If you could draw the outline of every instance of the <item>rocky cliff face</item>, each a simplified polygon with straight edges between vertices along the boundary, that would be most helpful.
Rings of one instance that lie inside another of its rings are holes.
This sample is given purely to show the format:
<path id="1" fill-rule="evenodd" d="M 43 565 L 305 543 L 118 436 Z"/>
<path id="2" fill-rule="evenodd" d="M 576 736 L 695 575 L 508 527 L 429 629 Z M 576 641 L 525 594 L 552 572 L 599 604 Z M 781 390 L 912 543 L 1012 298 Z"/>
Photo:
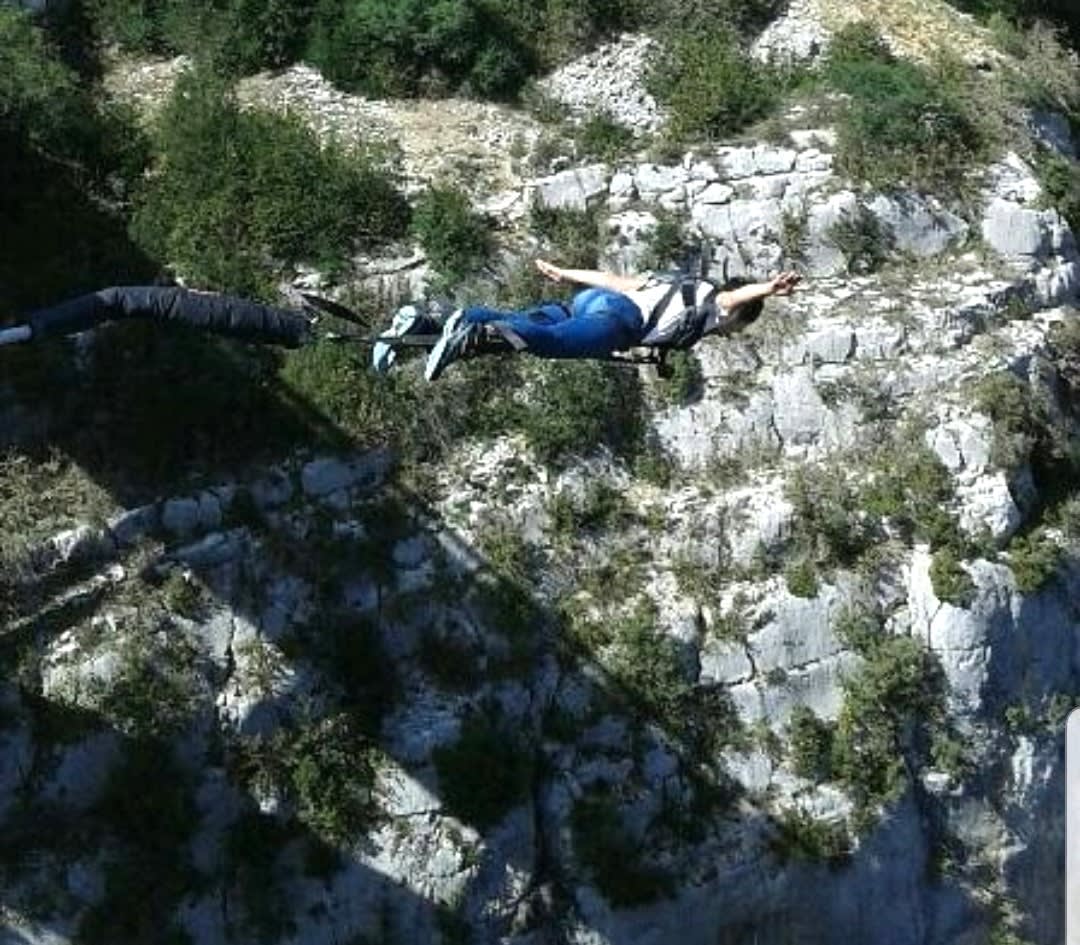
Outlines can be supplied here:
<path id="1" fill-rule="evenodd" d="M 512 436 L 461 443 L 449 461 L 406 482 L 388 453 L 294 458 L 253 477 L 109 513 L 30 548 L 6 583 L 5 681 L 0 689 L 0 816 L 5 817 L 0 942 L 126 941 L 154 929 L 179 941 L 615 943 L 868 942 L 897 945 L 1062 940 L 1064 717 L 1079 693 L 1080 510 L 1063 498 L 1077 418 L 1077 257 L 1074 239 L 1018 155 L 989 167 L 977 209 L 965 219 L 927 195 L 866 193 L 833 174 L 831 130 L 801 126 L 795 114 L 785 143 L 716 148 L 675 163 L 579 166 L 522 184 L 514 206 L 605 207 L 611 264 L 633 269 L 664 212 L 681 215 L 734 275 L 797 262 L 809 277 L 799 296 L 774 301 L 750 334 L 699 346 L 700 378 L 674 403 L 647 377 L 651 437 L 673 461 L 668 478 L 644 477 L 605 454 L 551 471 Z M 854 274 L 878 252 L 893 260 L 881 272 Z"/>

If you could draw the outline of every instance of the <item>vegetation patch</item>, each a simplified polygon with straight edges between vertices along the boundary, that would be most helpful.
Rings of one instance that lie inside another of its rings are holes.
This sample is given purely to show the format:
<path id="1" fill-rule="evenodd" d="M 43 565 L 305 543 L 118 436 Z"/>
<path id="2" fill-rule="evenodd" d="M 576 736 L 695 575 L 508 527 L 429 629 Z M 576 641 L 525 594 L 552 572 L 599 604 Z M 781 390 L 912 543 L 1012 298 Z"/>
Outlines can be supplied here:
<path id="1" fill-rule="evenodd" d="M 833 773 L 834 726 L 818 717 L 809 707 L 795 706 L 787 723 L 787 734 L 789 745 L 789 756 L 793 770 L 799 776 L 816 783 L 831 780 Z"/>
<path id="2" fill-rule="evenodd" d="M 149 179 L 136 207 L 133 228 L 141 244 L 157 257 L 169 260 L 196 285 L 264 297 L 272 296 L 264 259 L 268 256 L 286 266 L 304 261 L 325 265 L 344 262 L 355 245 L 372 247 L 404 234 L 408 221 L 408 206 L 388 168 L 362 153 L 320 143 L 314 132 L 298 118 L 240 109 L 230 88 L 214 76 L 199 71 L 182 74 L 159 120 L 157 143 L 160 153 L 158 172 Z"/>
<path id="3" fill-rule="evenodd" d="M 674 893 L 674 879 L 647 861 L 647 847 L 630 836 L 622 821 L 618 805 L 608 790 L 595 790 L 580 797 L 575 803 L 571 817 L 575 855 L 586 870 L 590 879 L 613 907 L 629 907 L 654 901 Z"/>
<path id="4" fill-rule="evenodd" d="M 431 264 L 448 287 L 459 282 L 478 268 L 487 260 L 492 250 L 491 225 L 483 216 L 473 211 L 468 195 L 458 188 L 447 186 L 433 186 L 423 193 L 417 202 L 412 217 L 412 231 L 419 240 Z"/>
<path id="5" fill-rule="evenodd" d="M 701 136 L 713 138 L 730 137 L 768 113 L 777 103 L 776 76 L 744 53 L 734 32 L 717 26 L 707 30 L 687 30 L 668 39 L 666 54 L 658 58 L 647 79 L 648 90 L 669 109 L 670 117 L 666 132 L 675 141 Z"/>
<path id="6" fill-rule="evenodd" d="M 845 865 L 850 859 L 853 848 L 852 838 L 843 824 L 835 824 L 816 818 L 811 814 L 800 809 L 789 809 L 774 820 L 776 831 L 770 839 L 770 845 L 777 856 L 784 860 L 807 860 L 813 862 L 824 862 L 835 868 Z"/>
<path id="7" fill-rule="evenodd" d="M 838 122 L 837 165 L 844 174 L 888 190 L 906 182 L 909 186 L 934 192 L 955 193 L 963 189 L 967 173 L 984 153 L 985 141 L 978 122 L 968 113 L 958 89 L 948 83 L 946 74 L 933 75 L 911 62 L 894 58 L 869 24 L 859 23 L 846 27 L 832 41 L 824 73 L 830 87 L 851 97 Z"/>
<path id="8" fill-rule="evenodd" d="M 448 812 L 481 830 L 492 828 L 528 795 L 534 772 L 534 761 L 531 748 L 519 735 L 501 728 L 484 714 L 472 714 L 463 721 L 458 742 L 436 748 L 433 758 L 439 780 L 440 794 Z"/>

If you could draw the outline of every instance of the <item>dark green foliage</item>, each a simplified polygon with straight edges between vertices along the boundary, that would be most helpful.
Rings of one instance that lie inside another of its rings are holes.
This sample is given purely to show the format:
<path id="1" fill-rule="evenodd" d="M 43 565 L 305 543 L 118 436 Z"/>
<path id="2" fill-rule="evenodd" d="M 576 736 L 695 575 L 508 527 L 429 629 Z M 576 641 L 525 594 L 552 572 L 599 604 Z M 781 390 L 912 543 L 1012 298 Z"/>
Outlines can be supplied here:
<path id="1" fill-rule="evenodd" d="M 950 0 L 953 6 L 981 17 L 991 17 L 995 14 L 1014 20 L 1030 22 L 1035 19 L 1045 19 L 1064 26 L 1070 33 L 1075 43 L 1080 41 L 1080 12 L 1071 0 Z"/>
<path id="2" fill-rule="evenodd" d="M 376 752 L 357 721 L 350 713 L 341 712 L 321 719 L 301 720 L 290 727 L 277 730 L 270 738 L 252 738 L 237 747 L 237 761 L 242 778 L 259 791 L 282 790 L 295 806 L 299 820 L 317 836 L 328 843 L 339 845 L 353 841 L 369 827 L 376 813 L 372 792 L 375 776 Z"/>
<path id="3" fill-rule="evenodd" d="M 679 406 L 686 406 L 700 399 L 704 385 L 704 378 L 700 361 L 695 353 L 689 350 L 675 350 L 667 357 L 667 364 L 670 369 L 670 375 L 660 379 L 657 385 L 669 403 Z"/>
<path id="4" fill-rule="evenodd" d="M 561 535 L 572 537 L 581 531 L 596 532 L 616 527 L 626 521 L 632 511 L 623 492 L 600 479 L 590 483 L 582 496 L 576 497 L 564 492 L 557 493 L 553 498 L 549 509 L 554 530 Z"/>
<path id="5" fill-rule="evenodd" d="M 775 854 L 785 860 L 793 859 L 827 863 L 830 867 L 837 868 L 847 863 L 852 853 L 852 840 L 843 824 L 833 824 L 816 818 L 811 814 L 799 809 L 785 811 L 775 822 L 776 832 L 769 842 Z"/>
<path id="6" fill-rule="evenodd" d="M 617 804 L 611 797 L 610 790 L 596 790 L 582 796 L 575 803 L 571 818 L 575 855 L 587 871 L 590 879 L 613 907 L 628 907 L 650 902 L 674 893 L 674 879 L 646 862 L 647 847 L 630 836 L 623 824 Z"/>
<path id="7" fill-rule="evenodd" d="M 56 53 L 28 13 L 6 4 L 0 7 L 0 198 L 0 310 L 13 314 L 23 308 L 43 305 L 66 295 L 124 281 L 137 283 L 149 279 L 154 271 L 145 258 L 131 247 L 116 206 L 140 175 L 148 157 L 147 142 L 124 109 L 96 102 Z"/>
<path id="8" fill-rule="evenodd" d="M 840 470 L 815 467 L 802 467 L 787 483 L 785 493 L 793 508 L 793 550 L 811 563 L 825 567 L 850 566 L 872 545 L 874 538 L 873 529 L 861 514 L 861 499 L 854 486 L 848 482 Z"/>
<path id="9" fill-rule="evenodd" d="M 657 719 L 672 721 L 690 695 L 691 687 L 675 641 L 656 626 L 656 614 L 651 607 L 641 606 L 633 615 L 614 620 L 611 627 L 612 639 L 604 654 L 603 665 L 626 694 L 627 698 L 647 715 Z"/>
<path id="10" fill-rule="evenodd" d="M 84 914 L 79 927 L 79 941 L 92 945 L 119 942 L 152 945 L 167 939 L 174 909 L 191 888 L 194 877 L 188 846 L 197 824 L 197 812 L 189 778 L 177 766 L 164 742 L 141 741 L 128 744 L 125 756 L 110 773 L 102 798 L 92 812 L 109 837 L 104 900 Z"/>
<path id="11" fill-rule="evenodd" d="M 294 827 L 275 818 L 253 810 L 244 813 L 229 826 L 225 839 L 225 868 L 230 892 L 236 896 L 241 928 L 262 943 L 272 943 L 294 930 L 289 901 L 277 867 L 278 857 L 286 843 L 295 835 Z"/>
<path id="12" fill-rule="evenodd" d="M 1055 541 L 1040 528 L 1025 535 L 1014 538 L 1008 547 L 1008 562 L 1013 572 L 1018 590 L 1024 594 L 1032 594 L 1038 591 L 1055 575 L 1062 560 L 1063 551 Z"/>
<path id="13" fill-rule="evenodd" d="M 1054 153 L 1045 153 L 1037 164 L 1038 176 L 1044 192 L 1046 202 L 1057 209 L 1075 233 L 1080 232 L 1080 164 Z"/>
<path id="14" fill-rule="evenodd" d="M 940 600 L 961 607 L 969 606 L 974 596 L 976 588 L 971 578 L 963 568 L 953 548 L 946 546 L 938 550 L 933 557 L 929 572 L 935 595 Z"/>
<path id="15" fill-rule="evenodd" d="M 628 369 L 593 361 L 581 362 L 538 361 L 529 366 L 535 368 L 529 399 L 515 422 L 542 461 L 555 465 L 574 456 L 586 455 L 606 444 L 617 454 L 631 460 L 641 449 L 643 438 L 643 401 L 638 374 Z"/>
<path id="16" fill-rule="evenodd" d="M 892 239 L 885 226 L 873 212 L 860 204 L 854 214 L 845 214 L 829 227 L 826 235 L 828 241 L 842 253 L 849 273 L 868 273 L 876 271 L 887 260 L 892 244 Z"/>
<path id="17" fill-rule="evenodd" d="M 1040 431 L 1045 430 L 1047 423 L 1045 408 L 1034 396 L 1029 385 L 1016 375 L 1006 371 L 990 375 L 979 382 L 974 392 L 975 405 L 979 411 L 989 416 L 994 424 L 993 439 L 991 449 L 991 462 L 1003 469 L 1011 471 L 1028 461 L 1039 438 Z"/>
<path id="18" fill-rule="evenodd" d="M 897 798 L 906 783 L 907 764 L 916 769 L 926 763 L 930 753 L 929 734 L 944 721 L 945 678 L 935 655 L 910 637 L 896 637 L 883 634 L 865 655 L 865 662 L 856 674 L 844 680 L 845 700 L 838 719 L 834 737 L 833 768 L 836 778 L 852 795 L 858 806 L 864 811 Z"/>
<path id="19" fill-rule="evenodd" d="M 160 173 L 153 177 L 139 201 L 132 227 L 138 238 L 153 253 L 172 262 L 196 284 L 244 294 L 267 296 L 271 293 L 269 260 L 286 265 L 305 260 L 324 264 L 343 261 L 355 245 L 370 247 L 404 234 L 409 211 L 390 174 L 370 160 L 318 143 L 316 136 L 299 119 L 240 109 L 225 84 L 207 73 L 190 72 L 181 77 L 159 123 Z"/>
<path id="20" fill-rule="evenodd" d="M 413 213 L 412 230 L 422 245 L 430 263 L 451 286 L 481 266 L 492 252 L 492 242 L 489 221 L 472 210 L 468 196 L 457 188 L 436 186 L 428 189 L 420 198 Z"/>
<path id="21" fill-rule="evenodd" d="M 926 541 L 935 546 L 946 543 L 959 544 L 958 528 L 953 517 L 946 509 L 955 497 L 951 477 L 941 461 L 922 439 L 917 429 L 910 435 L 899 439 L 875 457 L 872 467 L 872 476 L 864 491 L 864 508 L 873 515 L 888 519 L 901 533 L 906 540 Z"/>
<path id="22" fill-rule="evenodd" d="M 631 150 L 635 140 L 633 132 L 613 119 L 609 113 L 600 112 L 591 115 L 580 125 L 575 128 L 573 134 L 579 160 L 596 160 L 612 162 L 625 155 Z"/>
<path id="23" fill-rule="evenodd" d="M 657 222 L 655 227 L 645 235 L 645 252 L 642 259 L 642 268 L 650 270 L 669 270 L 678 269 L 686 265 L 688 252 L 688 243 L 684 230 L 683 223 L 679 216 L 673 213 L 661 210 L 657 212 Z"/>
<path id="24" fill-rule="evenodd" d="M 956 192 L 963 187 L 965 172 L 981 154 L 985 143 L 977 124 L 966 112 L 959 97 L 941 75 L 934 77 L 913 63 L 892 58 L 865 25 L 858 24 L 841 31 L 830 51 L 824 74 L 831 87 L 852 97 L 838 124 L 838 166 L 846 174 L 884 188 L 895 188 L 903 184 L 940 192 Z"/>
<path id="25" fill-rule="evenodd" d="M 796 706 L 792 711 L 787 727 L 792 767 L 796 774 L 815 783 L 830 780 L 833 772 L 833 748 L 834 726 L 818 717 L 812 710 L 804 706 Z"/>
<path id="26" fill-rule="evenodd" d="M 463 722 L 459 739 L 456 743 L 437 748 L 433 757 L 439 780 L 440 794 L 449 812 L 481 830 L 495 826 L 513 807 L 525 799 L 532 780 L 534 763 L 529 746 L 522 742 L 519 735 L 499 728 L 485 716 L 471 715 Z"/>
<path id="27" fill-rule="evenodd" d="M 598 263 L 598 248 L 600 244 L 599 219 L 595 210 L 549 209 L 534 203 L 530 216 L 530 228 L 550 243 L 561 265 L 574 268 L 595 268 Z"/>
<path id="28" fill-rule="evenodd" d="M 497 28 L 498 15 L 474 0 L 437 0 L 433 3 L 416 0 L 321 0 L 318 6 L 308 54 L 312 62 L 341 87 L 377 96 L 402 96 L 461 89 L 483 97 L 508 97 L 514 95 L 535 63 L 534 54 L 520 35 Z"/>
<path id="29" fill-rule="evenodd" d="M 785 572 L 785 581 L 787 589 L 793 596 L 810 599 L 816 597 L 819 591 L 819 583 L 816 569 L 812 561 L 802 559 L 789 565 Z"/>
<path id="30" fill-rule="evenodd" d="M 865 657 L 872 655 L 880 644 L 883 631 L 880 616 L 863 606 L 853 605 L 843 609 L 836 616 L 832 628 L 837 637 L 844 646 Z"/>
<path id="31" fill-rule="evenodd" d="M 671 112 L 668 134 L 675 141 L 701 135 L 724 138 L 731 137 L 772 109 L 776 102 L 776 83 L 766 70 L 743 52 L 734 33 L 723 29 L 714 28 L 706 32 L 692 31 L 676 35 L 670 42 L 666 54 L 658 60 L 648 78 L 649 89 Z"/>

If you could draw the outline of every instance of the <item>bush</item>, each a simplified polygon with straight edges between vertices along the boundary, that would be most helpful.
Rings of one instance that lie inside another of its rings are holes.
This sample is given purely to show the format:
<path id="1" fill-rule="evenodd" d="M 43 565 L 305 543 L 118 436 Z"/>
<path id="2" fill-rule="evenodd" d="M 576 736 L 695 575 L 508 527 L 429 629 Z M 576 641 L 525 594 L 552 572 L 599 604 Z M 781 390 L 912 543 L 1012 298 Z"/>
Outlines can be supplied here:
<path id="1" fill-rule="evenodd" d="M 618 807 L 607 791 L 596 790 L 580 797 L 575 803 L 571 816 L 575 856 L 586 869 L 590 879 L 612 906 L 627 907 L 651 902 L 674 892 L 674 880 L 657 868 L 645 863 L 646 849 L 632 839 L 622 821 Z"/>
<path id="2" fill-rule="evenodd" d="M 771 839 L 770 845 L 775 853 L 784 859 L 808 860 L 812 862 L 825 862 L 835 868 L 849 861 L 852 851 L 852 840 L 843 824 L 832 824 L 816 818 L 812 814 L 798 809 L 786 811 L 776 822 L 777 832 Z"/>
<path id="3" fill-rule="evenodd" d="M 1039 179 L 1044 192 L 1045 201 L 1051 206 L 1056 208 L 1075 233 L 1080 233 L 1080 164 L 1053 153 L 1046 153 L 1037 164 Z"/>
<path id="4" fill-rule="evenodd" d="M 833 761 L 832 757 L 834 733 L 833 726 L 819 718 L 812 710 L 804 706 L 796 706 L 792 711 L 787 727 L 792 767 L 796 774 L 816 783 L 829 780 L 833 771 Z"/>
<path id="5" fill-rule="evenodd" d="M 865 812 L 875 805 L 896 799 L 905 784 L 906 762 L 916 769 L 929 758 L 930 746 L 926 732 L 939 726 L 944 718 L 945 679 L 940 665 L 933 654 L 912 638 L 883 636 L 865 655 L 865 662 L 857 673 L 843 681 L 845 700 L 836 725 L 833 757 L 835 777 L 851 792 L 858 807 Z"/>
<path id="6" fill-rule="evenodd" d="M 599 112 L 590 115 L 586 120 L 574 129 L 573 136 L 577 149 L 578 160 L 595 160 L 611 162 L 626 154 L 633 146 L 635 139 L 632 131 L 614 120 L 608 112 Z"/>
<path id="7" fill-rule="evenodd" d="M 828 228 L 825 239 L 844 255 L 848 273 L 871 273 L 880 268 L 888 258 L 893 242 L 891 235 L 875 214 L 860 204 L 854 214 L 845 214 Z"/>
<path id="8" fill-rule="evenodd" d="M 838 124 L 837 164 L 844 173 L 882 188 L 892 189 L 904 185 L 954 194 L 963 187 L 965 174 L 984 150 L 983 134 L 960 102 L 954 88 L 910 62 L 893 59 L 863 24 L 841 30 L 830 50 L 824 74 L 831 87 L 852 97 Z"/>
<path id="9" fill-rule="evenodd" d="M 321 147 L 314 133 L 298 119 L 240 109 L 224 82 L 204 73 L 186 73 L 179 81 L 159 123 L 160 173 L 151 179 L 138 204 L 133 225 L 137 237 L 153 252 L 175 264 L 191 280 L 201 285 L 252 295 L 269 295 L 271 266 L 306 261 L 325 264 L 344 261 L 355 245 L 372 246 L 405 233 L 408 209 L 391 176 L 373 161 L 332 146 Z"/>
<path id="10" fill-rule="evenodd" d="M 1036 530 L 1026 535 L 1014 537 L 1008 548 L 1008 562 L 1013 572 L 1018 590 L 1024 594 L 1033 594 L 1039 590 L 1055 575 L 1062 559 L 1063 552 L 1054 540 L 1041 530 Z"/>
<path id="11" fill-rule="evenodd" d="M 675 140 L 701 135 L 728 138 L 766 114 L 776 103 L 775 84 L 765 69 L 742 52 L 732 31 L 714 29 L 704 33 L 695 31 L 677 35 L 647 77 L 649 91 L 670 110 L 668 133 Z"/>
<path id="12" fill-rule="evenodd" d="M 530 228 L 552 245 L 554 252 L 565 266 L 573 267 L 594 268 L 598 265 L 598 247 L 600 243 L 599 219 L 596 210 L 549 209 L 533 204 L 530 215 Z"/>
<path id="13" fill-rule="evenodd" d="M 642 448 L 644 407 L 638 375 L 630 369 L 600 362 L 581 362 L 537 361 L 527 403 L 515 422 L 541 460 L 555 466 L 574 456 L 587 455 L 603 445 L 609 446 L 615 453 L 632 460 Z"/>
<path id="14" fill-rule="evenodd" d="M 533 760 L 528 746 L 520 742 L 517 736 L 496 726 L 484 716 L 472 715 L 463 722 L 459 739 L 455 744 L 437 748 L 434 753 L 434 762 L 438 774 L 440 794 L 449 812 L 481 830 L 494 826 L 516 805 L 526 798 L 533 774 Z"/>
<path id="15" fill-rule="evenodd" d="M 482 265 L 491 253 L 492 247 L 488 220 L 473 211 L 467 195 L 457 188 L 436 186 L 429 189 L 421 196 L 413 213 L 412 228 L 428 256 L 428 260 L 448 283 L 457 282 Z"/>
<path id="16" fill-rule="evenodd" d="M 411 96 L 425 91 L 444 92 L 465 88 L 489 97 L 508 97 L 514 95 L 535 67 L 535 55 L 516 33 L 496 27 L 497 15 L 473 0 L 437 0 L 433 3 L 420 0 L 320 0 L 315 16 L 308 56 L 335 84 L 373 96 Z"/>
<path id="17" fill-rule="evenodd" d="M 968 607 L 973 600 L 976 588 L 970 576 L 963 568 L 954 550 L 948 546 L 937 551 L 933 556 L 929 572 L 935 596 L 940 600 L 958 607 Z"/>

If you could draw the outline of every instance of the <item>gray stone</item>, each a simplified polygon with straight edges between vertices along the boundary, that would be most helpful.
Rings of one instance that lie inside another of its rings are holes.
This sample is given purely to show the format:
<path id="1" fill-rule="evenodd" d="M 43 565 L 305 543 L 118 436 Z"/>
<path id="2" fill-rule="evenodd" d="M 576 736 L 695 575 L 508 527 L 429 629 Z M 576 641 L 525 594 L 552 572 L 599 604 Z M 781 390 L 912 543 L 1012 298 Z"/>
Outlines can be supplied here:
<path id="1" fill-rule="evenodd" d="M 1012 201 L 995 198 L 989 204 L 982 220 L 981 229 L 983 238 L 991 248 L 1005 256 L 1042 256 L 1049 247 L 1049 237 L 1044 213 L 1027 209 Z"/>
<path id="2" fill-rule="evenodd" d="M 93 562 L 111 556 L 115 551 L 115 544 L 110 533 L 101 531 L 88 525 L 81 525 L 75 528 L 57 534 L 50 538 L 47 544 L 49 555 L 55 565 L 82 564 Z"/>
<path id="3" fill-rule="evenodd" d="M 153 533 L 158 528 L 158 513 L 156 505 L 147 505 L 136 509 L 126 510 L 108 520 L 107 526 L 118 546 L 128 546 Z"/>
<path id="4" fill-rule="evenodd" d="M 938 255 L 950 247 L 963 241 L 967 237 L 968 227 L 963 220 L 938 205 L 913 194 L 895 196 L 879 195 L 869 202 L 869 208 L 888 229 L 895 249 L 922 258 Z"/>
<path id="5" fill-rule="evenodd" d="M 199 528 L 200 514 L 199 502 L 195 499 L 189 498 L 173 498 L 165 501 L 162 510 L 161 520 L 163 528 L 167 531 L 177 536 L 184 537 L 193 533 Z"/>
<path id="6" fill-rule="evenodd" d="M 591 203 L 607 193 L 609 185 L 608 168 L 602 163 L 564 171 L 532 182 L 533 199 L 538 206 L 554 209 L 586 210 Z"/>
<path id="7" fill-rule="evenodd" d="M 217 567 L 240 558 L 247 548 L 247 530 L 242 528 L 223 532 L 215 532 L 207 535 L 195 543 L 184 546 L 171 552 L 171 557 L 195 569 L 205 569 Z"/>
<path id="8" fill-rule="evenodd" d="M 683 189 L 689 177 L 686 169 L 680 166 L 665 166 L 653 164 L 641 164 L 636 169 L 634 175 L 634 183 L 639 194 L 645 199 L 654 199 L 659 195 L 674 191 L 685 193 Z"/>
<path id="9" fill-rule="evenodd" d="M 729 180 L 741 179 L 761 175 L 785 173 L 794 170 L 797 154 L 794 150 L 766 145 L 758 145 L 750 148 L 735 148 L 721 147 L 717 153 L 719 162 Z"/>
<path id="10" fill-rule="evenodd" d="M 1076 154 L 1070 125 L 1067 117 L 1061 113 L 1035 108 L 1026 115 L 1029 130 L 1039 143 L 1055 151 L 1060 155 L 1069 158 L 1075 158 Z"/>
<path id="11" fill-rule="evenodd" d="M 726 184 L 715 181 L 706 185 L 705 187 L 695 198 L 696 202 L 703 204 L 711 204 L 715 205 L 727 203 L 731 200 L 735 193 L 734 189 Z"/>
<path id="12" fill-rule="evenodd" d="M 289 502 L 293 495 L 294 489 L 291 477 L 285 472 L 281 470 L 271 470 L 270 472 L 251 483 L 249 488 L 255 504 L 259 509 L 275 508 Z"/>
<path id="13" fill-rule="evenodd" d="M 356 472 L 350 464 L 334 458 L 325 458 L 310 462 L 304 466 L 301 472 L 301 482 L 304 493 L 311 497 L 321 497 L 337 491 L 346 489 L 353 484 L 356 478 Z"/>
<path id="14" fill-rule="evenodd" d="M 94 806 L 100 798 L 111 770 L 121 751 L 120 736 L 114 732 L 102 732 L 78 742 L 58 749 L 58 760 L 41 792 L 46 799 L 80 811 L 87 810 Z"/>
<path id="15" fill-rule="evenodd" d="M 808 208 L 807 223 L 806 268 L 809 275 L 821 277 L 835 276 L 845 273 L 847 269 L 847 261 L 830 237 L 831 228 L 858 210 L 858 201 L 854 193 L 846 190 L 829 197 L 824 203 L 814 204 Z"/>

